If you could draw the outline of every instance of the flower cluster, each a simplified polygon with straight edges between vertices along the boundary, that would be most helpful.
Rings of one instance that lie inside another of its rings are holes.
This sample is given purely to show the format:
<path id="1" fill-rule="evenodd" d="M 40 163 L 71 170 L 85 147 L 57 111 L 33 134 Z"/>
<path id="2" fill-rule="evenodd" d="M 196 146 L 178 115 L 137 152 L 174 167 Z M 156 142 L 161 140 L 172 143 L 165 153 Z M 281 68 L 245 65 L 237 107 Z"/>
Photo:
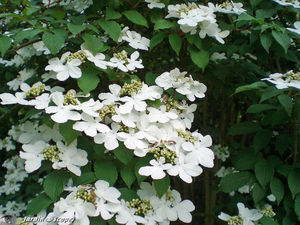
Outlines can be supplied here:
<path id="1" fill-rule="evenodd" d="M 283 6 L 291 6 L 295 8 L 300 8 L 300 2 L 297 0 L 272 0 L 278 4 L 282 5 Z"/>
<path id="2" fill-rule="evenodd" d="M 215 4 L 215 5 L 212 3 L 208 3 L 208 6 L 213 9 L 214 9 L 215 12 L 218 12 L 228 14 L 235 14 L 239 15 L 247 11 L 241 7 L 243 7 L 243 4 L 239 2 L 236 3 L 232 1 L 226 1 L 221 4 Z"/>
<path id="3" fill-rule="evenodd" d="M 180 26 L 181 30 L 185 33 L 195 34 L 199 31 L 199 37 L 203 39 L 207 36 L 215 38 L 220 43 L 224 44 L 223 38 L 225 38 L 231 33 L 227 30 L 221 31 L 217 23 L 216 18 L 215 12 L 219 12 L 219 11 L 228 13 L 228 12 L 232 13 L 236 13 L 238 14 L 243 12 L 242 5 L 237 3 L 233 4 L 234 3 L 229 3 L 225 6 L 225 9 L 219 5 L 215 6 L 213 4 L 209 4 L 209 6 L 198 5 L 194 3 L 188 3 L 188 5 L 184 4 L 170 5 L 168 7 L 168 14 L 165 18 L 177 18 L 178 20 L 177 22 Z"/>
<path id="4" fill-rule="evenodd" d="M 175 190 L 168 190 L 167 193 L 160 198 L 157 195 L 153 185 L 146 183 L 141 183 L 140 188 L 137 192 L 139 198 L 134 199 L 127 201 L 120 199 L 121 193 L 115 187 L 110 187 L 108 182 L 99 179 L 94 185 L 81 185 L 77 187 L 71 186 L 66 187 L 65 190 L 71 192 L 64 198 L 62 198 L 54 204 L 53 212 L 49 213 L 47 216 L 51 222 L 51 218 L 69 218 L 69 220 L 61 224 L 67 225 L 72 223 L 89 224 L 89 217 L 100 217 L 104 220 L 112 219 L 115 215 L 115 221 L 120 224 L 132 225 L 143 224 L 151 225 L 160 224 L 168 224 L 172 221 L 181 220 L 182 222 L 189 223 L 192 219 L 191 213 L 195 208 L 193 204 L 190 200 L 182 200 L 180 194 Z"/>
<path id="5" fill-rule="evenodd" d="M 269 78 L 265 78 L 261 80 L 266 80 L 274 84 L 275 84 L 276 88 L 279 89 L 284 89 L 290 87 L 300 89 L 300 72 L 293 72 L 292 70 L 285 73 L 286 74 L 276 73 L 269 75 Z"/>

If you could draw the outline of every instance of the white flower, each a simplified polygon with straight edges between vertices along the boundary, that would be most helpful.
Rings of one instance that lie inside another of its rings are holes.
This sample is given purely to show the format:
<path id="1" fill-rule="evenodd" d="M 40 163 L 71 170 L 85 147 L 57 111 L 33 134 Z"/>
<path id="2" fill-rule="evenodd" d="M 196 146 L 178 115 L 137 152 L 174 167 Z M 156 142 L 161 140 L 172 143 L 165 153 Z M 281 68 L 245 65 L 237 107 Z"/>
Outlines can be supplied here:
<path id="1" fill-rule="evenodd" d="M 152 179 L 161 179 L 165 177 L 165 172 L 163 171 L 170 169 L 172 165 L 173 164 L 167 163 L 165 163 L 165 158 L 160 156 L 159 161 L 157 161 L 154 159 L 151 160 L 150 163 L 153 166 L 145 166 L 140 168 L 138 172 L 139 172 L 140 175 L 147 176 L 151 176 Z"/>
<path id="2" fill-rule="evenodd" d="M 148 5 L 148 8 L 152 9 L 155 8 L 164 8 L 165 6 L 165 4 L 161 2 L 159 1 L 161 0 L 146 0 L 144 1 L 148 3 L 147 7 Z"/>
<path id="3" fill-rule="evenodd" d="M 208 6 L 214 10 L 216 12 L 226 13 L 231 14 L 237 14 L 239 15 L 247 11 L 241 7 L 243 7 L 243 4 L 239 2 L 233 3 L 235 2 L 230 1 L 220 4 L 216 4 L 214 7 L 213 3 L 208 3 Z"/>
<path id="4" fill-rule="evenodd" d="M 85 113 L 82 113 L 81 116 L 82 120 L 84 120 L 85 121 L 80 121 L 73 124 L 73 129 L 76 130 L 83 132 L 83 130 L 85 134 L 91 137 L 95 137 L 99 131 L 101 133 L 109 132 L 110 130 L 110 129 L 107 125 L 100 123 L 101 120 L 103 120 L 99 117 L 95 119 L 91 116 Z"/>
<path id="5" fill-rule="evenodd" d="M 71 143 L 72 144 L 66 145 L 62 143 L 64 142 L 57 142 L 57 146 L 58 148 L 61 152 L 59 155 L 59 161 L 54 163 L 53 166 L 54 169 L 66 168 L 71 172 L 80 177 L 81 173 L 80 166 L 85 166 L 88 162 L 87 156 L 87 152 L 81 149 L 77 149 L 77 142 L 76 140 Z"/>
<path id="6" fill-rule="evenodd" d="M 278 73 L 271 74 L 270 73 L 269 78 L 265 78 L 261 80 L 266 80 L 274 84 L 275 84 L 276 88 L 279 89 L 283 89 L 287 88 L 292 87 L 299 89 L 300 89 L 300 74 L 299 72 L 295 73 L 292 71 L 288 71 L 288 72 L 284 74 Z"/>
<path id="7" fill-rule="evenodd" d="M 103 144 L 104 142 L 104 147 L 108 150 L 112 150 L 116 149 L 119 145 L 117 138 L 117 131 L 118 131 L 120 126 L 117 124 L 113 123 L 111 124 L 112 130 L 110 131 L 105 133 L 101 133 L 97 134 L 94 138 L 94 142 L 98 144 Z"/>
<path id="8" fill-rule="evenodd" d="M 75 109 L 81 110 L 85 113 L 93 117 L 98 117 L 99 115 L 98 109 L 99 111 L 103 106 L 103 105 L 99 100 L 95 101 L 93 100 L 95 99 L 89 99 L 88 101 L 81 103 L 75 107 L 77 108 Z"/>
<path id="9" fill-rule="evenodd" d="M 221 30 L 218 26 L 218 24 L 209 22 L 210 21 L 205 21 L 200 24 L 201 29 L 199 33 L 200 38 L 204 39 L 206 35 L 213 37 L 222 44 L 224 44 L 225 43 L 223 39 L 224 38 L 228 36 L 230 32 L 228 30 L 222 31 Z"/>
<path id="10" fill-rule="evenodd" d="M 131 130 L 130 128 L 129 133 L 121 132 L 117 133 L 119 134 L 117 135 L 119 140 L 124 142 L 124 145 L 129 149 L 133 149 L 133 150 L 137 148 L 142 149 L 147 148 L 147 143 L 144 141 L 142 140 L 146 137 L 145 136 L 144 132 L 140 131 L 136 132 L 132 129 Z"/>
<path id="11" fill-rule="evenodd" d="M 49 60 L 49 65 L 44 69 L 47 70 L 53 71 L 57 73 L 56 76 L 59 81 L 64 81 L 68 79 L 70 77 L 77 79 L 80 78 L 82 73 L 80 68 L 79 67 L 81 64 L 82 63 L 80 59 L 74 59 L 68 60 L 68 55 L 69 57 L 71 53 L 69 52 L 67 52 L 63 54 L 60 60 L 56 57 Z"/>
<path id="12" fill-rule="evenodd" d="M 295 8 L 300 8 L 300 4 L 299 0 L 272 0 L 275 2 L 281 5 L 286 6 L 291 6 Z"/>
<path id="13" fill-rule="evenodd" d="M 297 34 L 298 35 L 300 35 L 300 21 L 298 21 L 294 23 L 294 25 L 295 29 L 289 28 L 287 28 L 288 30 Z"/>
<path id="14" fill-rule="evenodd" d="M 86 56 L 89 61 L 94 63 L 96 67 L 103 69 L 107 69 L 107 66 L 111 64 L 110 63 L 106 61 L 105 60 L 105 55 L 101 53 L 97 53 L 95 56 L 88 50 L 87 49 L 85 45 L 83 44 L 82 43 L 81 48 L 82 50 Z"/>
<path id="15" fill-rule="evenodd" d="M 128 203 L 126 203 L 122 198 L 121 203 L 121 207 L 116 216 L 116 222 L 120 224 L 133 225 L 141 224 L 145 224 L 146 222 L 146 221 L 143 217 L 135 215 L 133 209 L 129 208 Z"/>
<path id="16" fill-rule="evenodd" d="M 34 42 L 33 46 L 39 54 L 42 54 L 49 55 L 50 53 L 49 49 L 46 47 L 43 41 L 40 41 L 35 43 Z"/>
<path id="17" fill-rule="evenodd" d="M 128 96 L 127 96 L 120 98 L 120 101 L 122 101 L 126 103 L 120 106 L 119 107 L 119 112 L 122 114 L 127 114 L 131 112 L 133 108 L 137 111 L 145 111 L 147 106 L 146 102 L 142 100 L 144 100 L 144 98 L 140 95 L 134 95 L 130 97 Z"/>
<path id="18" fill-rule="evenodd" d="M 166 123 L 173 119 L 177 119 L 178 117 L 178 115 L 174 112 L 170 111 L 166 111 L 166 107 L 167 106 L 163 105 L 158 109 L 152 107 L 148 107 L 147 110 L 149 111 L 148 118 L 150 122 L 153 122 Z"/>
<path id="19" fill-rule="evenodd" d="M 20 131 L 21 131 L 19 136 L 17 140 L 19 142 L 23 144 L 34 143 L 42 138 L 38 130 L 38 127 L 36 123 L 33 123 L 29 121 L 26 121 L 25 123 L 20 126 Z"/>
<path id="20" fill-rule="evenodd" d="M 134 110 L 131 111 L 131 113 L 123 114 L 122 114 L 120 109 L 118 108 L 116 108 L 115 111 L 116 111 L 116 115 L 113 115 L 111 119 L 115 122 L 119 123 L 121 122 L 126 126 L 132 128 L 136 127 L 136 125 L 135 123 L 138 119 L 138 113 Z"/>
<path id="21" fill-rule="evenodd" d="M 194 177 L 199 176 L 202 172 L 203 171 L 201 167 L 199 167 L 197 163 L 188 161 L 183 153 L 180 153 L 178 157 L 179 158 L 175 160 L 175 165 L 171 165 L 173 166 L 171 168 L 167 170 L 168 174 L 172 176 L 177 176 L 178 174 L 180 178 L 184 181 L 188 183 L 191 183 L 192 181 L 192 177 Z"/>
<path id="22" fill-rule="evenodd" d="M 144 37 L 143 37 L 138 33 L 134 31 L 130 31 L 128 27 L 124 27 L 122 31 L 118 41 L 121 42 L 123 39 L 123 41 L 127 41 L 131 47 L 135 49 L 148 50 L 150 44 L 150 40 Z"/>
<path id="23" fill-rule="evenodd" d="M 140 52 L 136 51 L 131 54 L 130 58 L 128 58 L 128 62 L 126 66 L 127 67 L 129 71 L 135 70 L 136 68 L 141 69 L 145 67 L 142 64 L 142 59 L 137 60 L 139 57 L 139 53 Z"/>
<path id="24" fill-rule="evenodd" d="M 30 173 L 40 168 L 41 164 L 41 162 L 44 158 L 44 156 L 42 152 L 45 148 L 49 146 L 46 142 L 42 141 L 39 141 L 33 144 L 27 144 L 22 146 L 22 148 L 24 151 L 25 152 L 20 151 L 20 156 L 21 158 L 26 160 L 25 163 L 25 170 L 29 173 Z"/>
<path id="25" fill-rule="evenodd" d="M 68 120 L 72 120 L 76 121 L 81 119 L 81 114 L 75 111 L 74 110 L 74 106 L 72 105 L 64 105 L 64 95 L 60 92 L 56 92 L 51 95 L 51 100 L 57 105 L 55 106 L 50 106 L 46 108 L 46 113 L 50 114 L 54 114 L 51 117 L 52 120 L 58 123 L 64 123 L 68 121 Z"/>
<path id="26" fill-rule="evenodd" d="M 102 103 L 105 105 L 109 105 L 113 104 L 118 101 L 119 101 L 120 97 L 121 86 L 120 86 L 116 84 L 112 84 L 108 86 L 111 93 L 100 93 L 98 97 L 100 99 L 104 101 Z"/>
<path id="27" fill-rule="evenodd" d="M 181 200 L 181 197 L 179 192 L 175 190 L 171 190 L 173 191 L 167 191 L 167 193 L 161 198 L 165 200 L 162 202 L 157 210 L 157 213 L 160 218 L 167 219 L 171 221 L 175 221 L 178 219 L 185 223 L 189 223 L 192 221 L 192 217 L 191 212 L 195 210 L 195 206 L 193 204 L 190 200 Z"/>
<path id="28" fill-rule="evenodd" d="M 254 221 L 256 221 L 263 217 L 259 210 L 255 209 L 251 209 L 251 210 L 245 207 L 244 204 L 239 202 L 237 205 L 239 211 L 239 215 L 237 216 L 232 217 L 224 213 L 222 211 L 218 217 L 218 218 L 224 221 L 230 221 L 234 222 L 236 220 L 244 225 L 255 225 Z"/>
<path id="29" fill-rule="evenodd" d="M 199 22 L 204 20 L 204 19 L 201 14 L 200 15 L 198 9 L 191 9 L 187 14 L 183 12 L 181 12 L 180 17 L 179 21 L 178 19 L 178 24 L 185 26 L 194 27 L 196 27 Z"/>
<path id="30" fill-rule="evenodd" d="M 113 187 L 109 187 L 109 183 L 103 180 L 98 180 L 95 184 L 95 194 L 96 194 L 98 198 L 102 198 L 109 202 L 114 203 L 119 203 L 121 202 L 117 199 L 120 197 L 121 193 L 117 189 Z"/>
<path id="31" fill-rule="evenodd" d="M 32 77 L 34 75 L 35 71 L 36 70 L 30 69 L 22 69 L 24 70 L 20 71 L 18 77 L 13 80 L 8 82 L 7 85 L 8 85 L 10 90 L 16 91 L 20 86 L 23 83 L 28 79 Z"/>
<path id="32" fill-rule="evenodd" d="M 267 199 L 272 202 L 275 202 L 276 201 L 276 197 L 272 194 L 271 194 L 267 196 Z"/>

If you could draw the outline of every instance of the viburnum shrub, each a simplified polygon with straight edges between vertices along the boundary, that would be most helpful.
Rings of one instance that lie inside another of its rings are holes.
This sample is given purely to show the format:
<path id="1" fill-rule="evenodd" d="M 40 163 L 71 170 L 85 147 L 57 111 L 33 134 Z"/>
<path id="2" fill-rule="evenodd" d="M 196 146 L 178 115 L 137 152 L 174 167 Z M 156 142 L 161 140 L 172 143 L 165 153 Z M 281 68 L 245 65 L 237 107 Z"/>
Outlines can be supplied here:
<path id="1" fill-rule="evenodd" d="M 83 225 L 94 224 L 159 225 L 188 223 L 210 225 L 226 223 L 230 225 L 277 224 L 292 225 L 300 222 L 300 162 L 298 158 L 300 109 L 299 36 L 299 0 L 204 1 L 150 0 L 0 0 L 0 70 L 1 79 L 0 88 L 1 160 L 3 164 L 0 191 L 0 213 L 15 215 L 17 225 L 74 224 Z"/>

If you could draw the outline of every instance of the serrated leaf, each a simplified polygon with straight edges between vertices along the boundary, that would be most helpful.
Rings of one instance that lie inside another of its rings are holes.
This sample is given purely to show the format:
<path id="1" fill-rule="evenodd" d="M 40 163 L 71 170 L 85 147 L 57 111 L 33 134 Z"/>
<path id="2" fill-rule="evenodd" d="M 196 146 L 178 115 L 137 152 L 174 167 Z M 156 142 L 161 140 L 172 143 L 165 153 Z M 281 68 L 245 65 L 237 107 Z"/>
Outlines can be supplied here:
<path id="1" fill-rule="evenodd" d="M 262 82 L 258 81 L 260 82 L 256 82 L 249 85 L 245 85 L 241 86 L 236 89 L 234 94 L 235 94 L 246 91 L 259 89 L 261 88 L 268 87 L 268 85 L 266 83 Z"/>
<path id="2" fill-rule="evenodd" d="M 264 32 L 264 34 L 263 32 L 260 36 L 260 41 L 263 47 L 267 52 L 268 53 L 269 53 L 269 49 L 272 44 L 273 40 L 272 35 L 269 33 Z"/>
<path id="3" fill-rule="evenodd" d="M 5 53 L 8 49 L 9 49 L 12 41 L 11 38 L 8 37 L 4 35 L 1 35 L 0 38 L 0 51 L 3 58 Z"/>
<path id="4" fill-rule="evenodd" d="M 279 223 L 272 218 L 268 217 L 263 217 L 263 218 L 259 220 L 262 225 L 279 225 Z"/>
<path id="5" fill-rule="evenodd" d="M 265 197 L 266 193 L 264 190 L 260 185 L 256 183 L 253 188 L 252 191 L 252 196 L 255 203 L 256 205 L 259 202 Z"/>
<path id="6" fill-rule="evenodd" d="M 68 23 L 67 26 L 70 32 L 75 36 L 84 30 L 85 30 L 86 26 L 84 25 L 77 25 L 70 23 Z"/>
<path id="7" fill-rule="evenodd" d="M 69 176 L 67 172 L 62 170 L 58 171 L 54 171 L 47 175 L 44 181 L 43 186 L 44 189 L 46 194 L 54 201 L 56 201 L 59 195 L 63 192 L 63 188 L 66 183 L 68 182 L 69 178 Z"/>
<path id="8" fill-rule="evenodd" d="M 232 125 L 229 129 L 228 132 L 229 135 L 240 135 L 247 134 L 251 133 L 256 132 L 261 129 L 261 126 L 258 124 L 253 122 L 247 121 L 246 122 L 242 122 L 237 124 Z"/>
<path id="9" fill-rule="evenodd" d="M 154 30 L 165 29 L 171 28 L 173 25 L 173 23 L 169 21 L 164 19 L 159 19 L 161 20 L 156 21 L 154 26 Z"/>
<path id="10" fill-rule="evenodd" d="M 177 55 L 178 56 L 181 49 L 182 43 L 182 41 L 180 37 L 176 34 L 170 34 L 169 37 L 169 42 L 172 48 L 175 52 Z"/>
<path id="11" fill-rule="evenodd" d="M 123 13 L 127 18 L 128 19 L 132 22 L 138 25 L 140 25 L 144 26 L 148 28 L 148 24 L 147 21 L 144 16 L 137 11 L 135 10 L 130 10 L 128 11 L 124 11 Z"/>
<path id="12" fill-rule="evenodd" d="M 273 178 L 274 174 L 274 169 L 267 161 L 262 159 L 263 160 L 258 161 L 255 165 L 255 175 L 257 179 L 262 186 L 262 187 L 266 187 L 266 186 L 270 181 Z"/>
<path id="13" fill-rule="evenodd" d="M 82 90 L 85 95 L 89 93 L 97 87 L 100 80 L 97 74 L 97 71 L 90 69 L 86 69 L 82 71 L 82 76 L 78 79 L 77 80 L 78 85 L 81 90 Z"/>
<path id="14" fill-rule="evenodd" d="M 124 166 L 121 170 L 120 172 L 121 176 L 121 177 L 125 183 L 128 187 L 129 189 L 135 180 L 136 179 L 134 171 L 132 167 L 133 166 Z"/>
<path id="15" fill-rule="evenodd" d="M 46 46 L 54 56 L 55 55 L 60 51 L 61 47 L 62 48 L 67 37 L 67 33 L 65 30 L 59 29 L 55 29 L 54 28 L 53 33 L 47 32 L 43 34 L 42 39 L 42 40 Z"/>
<path id="16" fill-rule="evenodd" d="M 229 192 L 235 191 L 239 188 L 249 183 L 253 179 L 253 175 L 249 172 L 244 172 L 244 171 L 242 172 L 238 172 L 229 174 L 222 178 L 221 182 L 220 183 L 220 190 L 226 193 L 231 193 Z"/>
<path id="17" fill-rule="evenodd" d="M 119 147 L 113 151 L 113 152 L 118 159 L 124 164 L 126 165 L 127 164 L 131 161 L 133 157 L 133 153 L 132 150 L 127 149 L 123 143 L 120 143 Z"/>
<path id="18" fill-rule="evenodd" d="M 288 185 L 292 194 L 292 197 L 295 198 L 295 197 L 299 192 L 300 194 L 300 173 L 295 170 L 293 170 L 289 173 L 288 178 Z"/>
<path id="19" fill-rule="evenodd" d="M 117 22 L 113 21 L 101 21 L 102 20 L 98 21 L 98 23 L 105 32 L 116 42 L 118 42 L 118 38 L 120 37 L 121 32 L 121 28 L 119 24 Z"/>
<path id="20" fill-rule="evenodd" d="M 208 65 L 209 61 L 209 54 L 208 52 L 204 50 L 198 51 L 196 51 L 192 49 L 190 49 L 190 55 L 192 60 L 198 67 L 202 69 L 203 72 L 205 68 Z"/>
<path id="21" fill-rule="evenodd" d="M 152 37 L 150 41 L 150 51 L 156 46 L 162 42 L 165 37 L 166 33 L 165 35 L 165 32 L 161 32 L 157 34 Z"/>
<path id="22" fill-rule="evenodd" d="M 30 215 L 32 216 L 37 214 L 43 209 L 47 208 L 53 201 L 44 193 L 42 194 L 41 194 L 32 200 L 27 206 L 27 208 L 26 215 Z"/>
<path id="23" fill-rule="evenodd" d="M 123 16 L 118 12 L 113 9 L 114 8 L 108 7 L 107 6 L 105 13 L 106 17 L 105 18 L 106 20 L 117 19 L 121 18 Z"/>
<path id="24" fill-rule="evenodd" d="M 293 102 L 291 98 L 288 95 L 282 94 L 277 97 L 280 103 L 283 107 L 289 116 L 291 116 L 293 107 Z"/>
<path id="25" fill-rule="evenodd" d="M 170 179 L 168 175 L 165 176 L 165 177 L 159 180 L 153 180 L 153 183 L 158 196 L 161 197 L 167 192 L 170 186 Z"/>
<path id="26" fill-rule="evenodd" d="M 295 212 L 298 218 L 298 221 L 300 221 L 300 195 L 297 195 L 295 201 Z"/>
<path id="27" fill-rule="evenodd" d="M 263 93 L 261 96 L 260 103 L 275 96 L 279 95 L 282 91 L 283 90 L 280 90 L 272 86 L 272 87 L 267 88 Z"/>
<path id="28" fill-rule="evenodd" d="M 262 149 L 268 145 L 272 137 L 272 132 L 273 131 L 264 129 L 259 131 L 255 134 L 253 141 L 253 146 L 257 153 L 257 151 Z"/>
<path id="29" fill-rule="evenodd" d="M 284 186 L 282 182 L 277 178 L 273 178 L 270 183 L 270 188 L 272 193 L 276 198 L 277 204 L 279 205 L 284 196 L 285 192 L 284 190 Z"/>
<path id="30" fill-rule="evenodd" d="M 93 35 L 89 34 L 85 34 L 83 35 L 83 39 L 85 42 L 86 46 L 88 49 L 89 50 L 95 55 L 97 54 L 95 53 L 101 52 L 103 51 L 104 43 L 98 38 Z"/>
<path id="31" fill-rule="evenodd" d="M 59 125 L 59 130 L 60 134 L 64 137 L 67 142 L 68 145 L 72 143 L 80 134 L 81 133 L 77 131 L 72 128 L 74 123 L 76 123 L 73 121 L 69 121 L 65 123 Z"/>
<path id="32" fill-rule="evenodd" d="M 278 43 L 278 44 L 282 46 L 285 51 L 286 54 L 291 42 L 290 38 L 287 34 L 280 31 L 277 31 L 273 30 L 272 33 L 272 35 L 274 38 Z"/>
<path id="33" fill-rule="evenodd" d="M 135 199 L 139 198 L 136 192 L 136 191 L 128 189 L 129 188 L 120 188 L 118 189 L 121 193 L 121 198 L 125 200 L 126 201 L 132 201 L 130 200 Z"/>
<path id="34" fill-rule="evenodd" d="M 73 176 L 72 179 L 74 183 L 75 187 L 76 186 L 84 184 L 88 184 L 93 183 L 96 179 L 95 174 L 92 172 L 83 172 L 82 171 L 81 176 L 77 177 L 79 176 Z"/>
<path id="35" fill-rule="evenodd" d="M 118 174 L 116 166 L 110 161 L 104 160 L 100 160 L 102 161 L 96 161 L 94 165 L 95 172 L 96 178 L 101 180 L 105 180 L 109 182 L 111 186 L 115 183 L 118 177 Z"/>
<path id="36" fill-rule="evenodd" d="M 32 29 L 34 30 L 23 30 L 19 32 L 18 33 L 15 37 L 14 42 L 14 44 L 16 44 L 24 40 L 25 39 L 29 39 L 29 40 L 36 36 L 38 34 L 42 32 L 42 30 Z"/>
<path id="37" fill-rule="evenodd" d="M 276 109 L 277 108 L 273 105 L 267 104 L 255 104 L 251 105 L 247 110 L 247 113 L 258 113 L 272 109 Z"/>

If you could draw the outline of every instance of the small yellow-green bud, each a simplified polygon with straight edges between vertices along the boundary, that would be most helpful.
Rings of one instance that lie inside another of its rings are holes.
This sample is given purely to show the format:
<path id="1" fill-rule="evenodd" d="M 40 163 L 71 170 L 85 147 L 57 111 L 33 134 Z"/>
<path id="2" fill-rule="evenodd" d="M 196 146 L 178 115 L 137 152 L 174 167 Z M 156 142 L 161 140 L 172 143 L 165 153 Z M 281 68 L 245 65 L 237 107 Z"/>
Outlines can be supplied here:
<path id="1" fill-rule="evenodd" d="M 38 86 L 33 86 L 30 90 L 26 92 L 26 98 L 29 99 L 35 98 L 43 93 L 45 89 L 45 85 L 43 84 L 42 84 Z"/>
<path id="2" fill-rule="evenodd" d="M 159 161 L 160 158 L 163 157 L 165 158 L 165 162 L 168 163 L 175 164 L 175 160 L 177 157 L 177 156 L 176 152 L 172 151 L 173 150 L 168 149 L 164 143 L 163 143 L 159 146 L 154 148 L 149 152 L 153 154 L 156 161 Z"/>
<path id="3" fill-rule="evenodd" d="M 79 59 L 82 63 L 86 63 L 85 62 L 87 58 L 87 56 L 85 52 L 81 50 L 80 51 L 73 53 L 67 57 L 67 61 L 69 62 L 73 60 L 74 59 Z"/>
<path id="4" fill-rule="evenodd" d="M 114 105 L 108 105 L 104 107 L 98 111 L 99 113 L 100 118 L 103 120 L 104 120 L 107 115 L 116 115 L 116 111 L 115 110 L 116 106 Z"/>
<path id="5" fill-rule="evenodd" d="M 73 90 L 69 90 L 64 96 L 64 103 L 62 104 L 67 105 L 78 105 L 78 101 L 76 96 L 76 92 Z"/>
<path id="6" fill-rule="evenodd" d="M 232 216 L 234 217 L 230 217 L 228 221 L 228 225 L 243 225 L 243 219 L 239 216 Z"/>
<path id="7" fill-rule="evenodd" d="M 196 138 L 195 137 L 191 135 L 190 131 L 187 131 L 177 130 L 178 135 L 183 138 L 187 141 L 193 144 L 196 142 Z"/>
<path id="8" fill-rule="evenodd" d="M 271 206 L 270 207 L 266 207 L 260 212 L 264 215 L 262 216 L 269 217 L 274 217 L 276 214 L 273 210 Z"/>
<path id="9" fill-rule="evenodd" d="M 52 145 L 48 147 L 43 150 L 42 153 L 44 155 L 44 159 L 47 160 L 48 160 L 53 162 L 59 160 L 60 158 L 59 159 L 59 154 L 61 153 L 60 149 L 59 149 L 54 145 Z"/>
<path id="10" fill-rule="evenodd" d="M 125 83 L 122 88 L 120 92 L 120 96 L 131 96 L 133 94 L 137 93 L 141 90 L 143 86 L 142 82 L 138 81 L 134 79 L 130 81 L 132 82 L 130 83 Z"/>
<path id="11" fill-rule="evenodd" d="M 300 72 L 295 72 L 297 73 L 291 72 L 290 72 L 286 74 L 286 78 L 290 80 L 295 80 L 300 81 Z"/>
<path id="12" fill-rule="evenodd" d="M 131 208 L 135 209 L 135 215 L 144 216 L 146 216 L 149 211 L 154 209 L 153 208 L 151 205 L 149 200 L 143 199 L 134 199 L 129 202 L 129 208 Z"/>
<path id="13" fill-rule="evenodd" d="M 79 199 L 79 198 L 84 200 L 85 202 L 89 202 L 95 205 L 96 205 L 96 196 L 94 188 L 92 188 L 88 185 L 85 189 L 85 187 L 77 191 L 77 193 L 75 195 L 75 199 Z"/>

